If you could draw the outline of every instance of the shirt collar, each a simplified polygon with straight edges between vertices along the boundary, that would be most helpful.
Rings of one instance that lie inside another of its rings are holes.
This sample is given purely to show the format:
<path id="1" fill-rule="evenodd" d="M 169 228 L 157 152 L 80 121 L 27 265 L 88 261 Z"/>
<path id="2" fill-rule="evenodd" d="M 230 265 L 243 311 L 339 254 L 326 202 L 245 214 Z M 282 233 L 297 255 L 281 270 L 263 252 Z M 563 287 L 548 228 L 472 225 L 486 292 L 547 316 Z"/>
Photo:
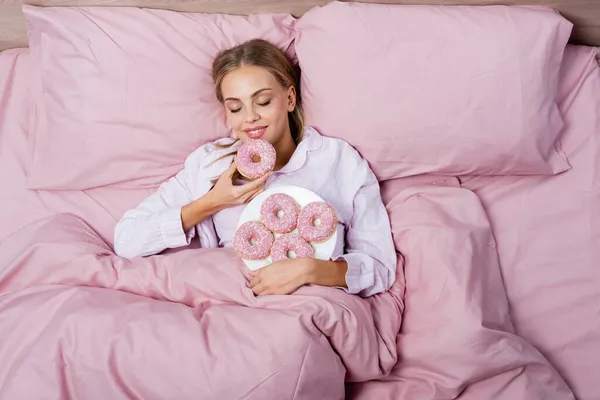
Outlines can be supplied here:
<path id="1" fill-rule="evenodd" d="M 306 126 L 303 131 L 303 137 L 301 142 L 297 146 L 288 163 L 276 173 L 288 173 L 296 171 L 303 167 L 306 162 L 308 153 L 319 149 L 323 143 L 323 137 L 313 128 L 309 126 Z"/>

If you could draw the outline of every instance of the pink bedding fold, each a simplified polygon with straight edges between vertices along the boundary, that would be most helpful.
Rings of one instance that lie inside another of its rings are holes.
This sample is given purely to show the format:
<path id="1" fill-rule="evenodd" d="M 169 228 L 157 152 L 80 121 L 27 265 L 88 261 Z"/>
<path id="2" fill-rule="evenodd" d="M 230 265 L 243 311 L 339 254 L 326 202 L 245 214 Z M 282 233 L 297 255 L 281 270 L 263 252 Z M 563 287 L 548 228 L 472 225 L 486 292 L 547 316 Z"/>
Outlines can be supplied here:
<path id="1" fill-rule="evenodd" d="M 305 287 L 292 296 L 273 296 L 256 298 L 246 286 L 245 268 L 237 256 L 229 249 L 204 250 L 197 249 L 149 258 L 139 258 L 130 262 L 115 256 L 108 245 L 87 225 L 73 215 L 61 214 L 30 225 L 5 240 L 0 246 L 0 385 L 0 399 L 40 398 L 41 393 L 62 393 L 60 398 L 105 399 L 138 398 L 149 399 L 186 398 L 251 399 L 342 399 L 345 380 L 359 382 L 385 376 L 396 362 L 396 335 L 400 327 L 401 303 L 389 293 L 368 301 L 333 288 Z"/>
<path id="2" fill-rule="evenodd" d="M 378 399 L 464 399 L 525 400 L 574 399 L 573 395 L 559 374 L 533 346 L 515 334 L 509 315 L 509 308 L 500 271 L 496 244 L 483 206 L 475 194 L 459 186 L 458 179 L 423 177 L 415 179 L 395 181 L 384 185 L 384 196 L 388 205 L 396 247 L 401 250 L 405 259 L 406 305 L 401 332 L 397 338 L 399 361 L 389 376 L 379 380 L 351 386 L 353 398 L 363 400 Z"/>

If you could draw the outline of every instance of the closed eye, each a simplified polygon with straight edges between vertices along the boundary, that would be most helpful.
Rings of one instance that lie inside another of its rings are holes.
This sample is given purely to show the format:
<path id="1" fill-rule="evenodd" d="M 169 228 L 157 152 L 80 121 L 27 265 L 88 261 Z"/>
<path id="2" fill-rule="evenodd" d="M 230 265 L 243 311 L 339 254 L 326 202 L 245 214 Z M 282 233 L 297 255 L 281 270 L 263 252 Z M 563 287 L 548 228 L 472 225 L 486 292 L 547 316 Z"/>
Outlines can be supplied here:
<path id="1" fill-rule="evenodd" d="M 230 112 L 233 113 L 237 113 L 241 110 L 241 106 L 240 108 L 234 109 L 230 109 Z"/>
<path id="2" fill-rule="evenodd" d="M 271 102 L 271 100 L 267 100 L 267 101 L 262 103 L 258 103 L 259 106 L 266 106 L 270 104 Z"/>

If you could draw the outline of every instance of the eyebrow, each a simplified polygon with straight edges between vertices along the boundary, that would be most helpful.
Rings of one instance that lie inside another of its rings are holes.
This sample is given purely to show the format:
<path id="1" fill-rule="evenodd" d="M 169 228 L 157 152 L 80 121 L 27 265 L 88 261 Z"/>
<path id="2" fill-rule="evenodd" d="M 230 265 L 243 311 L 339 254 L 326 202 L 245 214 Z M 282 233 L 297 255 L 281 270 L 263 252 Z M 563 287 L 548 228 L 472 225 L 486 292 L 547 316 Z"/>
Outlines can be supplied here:
<path id="1" fill-rule="evenodd" d="M 271 88 L 263 88 L 254 92 L 251 96 L 251 98 L 253 98 L 255 97 L 263 91 L 272 90 Z M 231 100 L 236 101 L 241 101 L 240 99 L 231 97 L 228 97 L 223 100 L 225 101 Z"/>

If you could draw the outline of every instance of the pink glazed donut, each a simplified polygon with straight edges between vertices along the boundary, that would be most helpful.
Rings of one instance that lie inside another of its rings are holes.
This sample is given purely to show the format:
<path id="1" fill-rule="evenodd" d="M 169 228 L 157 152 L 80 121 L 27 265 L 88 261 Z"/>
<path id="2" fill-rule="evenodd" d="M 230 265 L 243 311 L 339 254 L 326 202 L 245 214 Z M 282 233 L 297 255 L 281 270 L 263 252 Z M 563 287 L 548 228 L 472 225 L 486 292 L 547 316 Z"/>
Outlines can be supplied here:
<path id="1" fill-rule="evenodd" d="M 334 208 L 330 205 L 324 202 L 311 202 L 303 208 L 300 212 L 298 220 L 298 230 L 301 237 L 305 240 L 309 242 L 321 243 L 327 241 L 334 233 L 336 229 L 338 220 Z M 318 224 L 316 224 L 316 220 L 318 220 Z"/>
<path id="2" fill-rule="evenodd" d="M 300 210 L 298 203 L 289 195 L 282 193 L 276 193 L 269 196 L 262 204 L 260 212 L 260 217 L 261 221 L 267 228 L 276 233 L 283 234 L 289 233 L 296 229 L 298 217 Z"/>
<path id="3" fill-rule="evenodd" d="M 273 262 L 282 261 L 280 260 L 289 259 L 288 252 L 292 251 L 296 254 L 297 258 L 312 258 L 314 255 L 314 250 L 311 245 L 298 235 L 294 234 L 287 234 L 279 237 L 274 241 L 271 251 L 271 257 Z"/>
<path id="4" fill-rule="evenodd" d="M 274 238 L 273 233 L 266 228 L 262 223 L 255 221 L 250 221 L 241 225 L 236 232 L 233 239 L 233 248 L 240 257 L 247 260 L 262 260 L 268 257 L 270 253 Z M 253 239 L 255 242 L 251 243 Z"/>
<path id="5" fill-rule="evenodd" d="M 241 175 L 249 179 L 258 179 L 274 169 L 276 158 L 276 152 L 274 147 L 267 141 L 260 139 L 249 139 L 241 145 L 237 152 L 236 158 L 237 168 Z"/>

